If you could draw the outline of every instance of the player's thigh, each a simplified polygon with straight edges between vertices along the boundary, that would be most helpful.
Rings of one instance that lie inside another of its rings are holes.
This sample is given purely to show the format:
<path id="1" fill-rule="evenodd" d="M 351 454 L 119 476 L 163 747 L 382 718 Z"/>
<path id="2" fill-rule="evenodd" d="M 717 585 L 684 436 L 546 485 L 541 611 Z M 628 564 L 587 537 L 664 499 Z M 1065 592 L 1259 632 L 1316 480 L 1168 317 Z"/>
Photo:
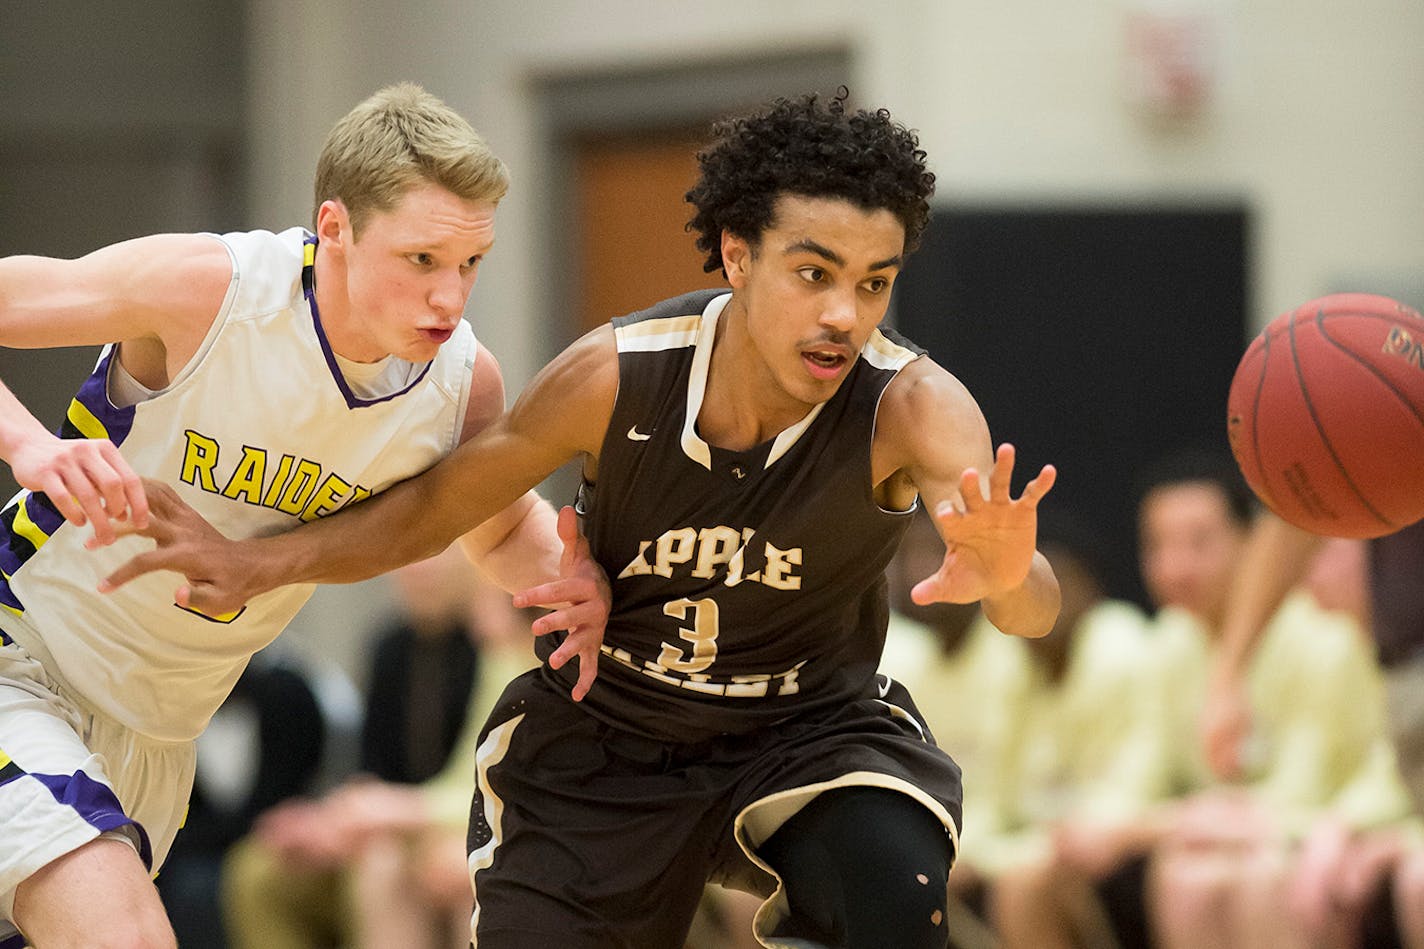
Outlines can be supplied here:
<path id="1" fill-rule="evenodd" d="M 707 876 L 712 842 L 729 818 L 716 816 L 719 794 L 685 778 L 681 768 L 668 768 L 664 745 L 609 728 L 538 681 L 537 673 L 512 683 L 489 720 L 477 754 L 477 787 L 472 806 L 468 847 L 475 898 L 474 929 L 479 949 L 537 949 L 555 944 L 563 949 L 678 949 L 690 925 Z"/>
<path id="2" fill-rule="evenodd" d="M 154 949 L 177 945 L 157 891 L 140 856 L 126 840 L 104 835 L 50 862 L 19 885 L 15 894 L 14 921 L 32 945 L 56 949 L 95 949 L 138 946 Z"/>

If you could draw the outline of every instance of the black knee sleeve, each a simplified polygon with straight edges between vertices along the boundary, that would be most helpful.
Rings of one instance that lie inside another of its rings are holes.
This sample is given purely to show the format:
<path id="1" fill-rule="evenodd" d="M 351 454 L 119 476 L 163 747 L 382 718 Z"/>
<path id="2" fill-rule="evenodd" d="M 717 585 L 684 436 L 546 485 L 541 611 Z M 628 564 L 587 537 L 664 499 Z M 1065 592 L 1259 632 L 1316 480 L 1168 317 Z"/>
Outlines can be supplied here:
<path id="1" fill-rule="evenodd" d="M 824 792 L 790 819 L 757 850 L 782 879 L 792 916 L 777 933 L 831 949 L 944 949 L 948 939 L 945 918 L 946 888 L 953 847 L 942 824 L 926 807 L 903 793 L 872 787 L 851 787 Z"/>

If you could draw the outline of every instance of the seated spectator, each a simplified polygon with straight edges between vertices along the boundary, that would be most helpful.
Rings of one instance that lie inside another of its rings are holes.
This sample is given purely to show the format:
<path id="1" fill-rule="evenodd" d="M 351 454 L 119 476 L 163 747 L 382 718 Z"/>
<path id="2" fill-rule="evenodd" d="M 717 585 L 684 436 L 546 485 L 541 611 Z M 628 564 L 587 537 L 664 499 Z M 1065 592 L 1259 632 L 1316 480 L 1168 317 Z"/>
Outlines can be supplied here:
<path id="1" fill-rule="evenodd" d="M 389 575 L 400 610 L 375 637 L 366 685 L 366 708 L 361 735 L 360 772 L 379 781 L 413 785 L 434 776 L 444 766 L 466 721 L 479 658 L 471 633 L 471 588 L 474 572 L 455 546 L 441 555 L 400 568 Z"/>
<path id="2" fill-rule="evenodd" d="M 1247 677 L 1256 728 L 1241 756 L 1247 767 L 1239 784 L 1218 784 L 1210 779 L 1195 738 L 1231 583 L 1244 549 L 1253 503 L 1229 458 L 1182 454 L 1155 470 L 1140 506 L 1144 582 L 1158 609 L 1154 633 L 1172 677 L 1176 723 L 1173 747 L 1183 751 L 1178 771 L 1199 789 L 1144 830 L 1144 841 L 1156 833 L 1149 898 L 1160 946 L 1170 949 L 1230 945 L 1307 945 L 1294 917 L 1281 911 L 1265 912 L 1295 866 L 1300 844 L 1327 814 L 1365 827 L 1402 814 L 1404 802 L 1398 785 L 1389 785 L 1393 761 L 1384 731 L 1381 683 L 1371 649 L 1355 618 L 1345 613 L 1324 611 L 1305 589 L 1291 595 L 1273 617 Z"/>
<path id="3" fill-rule="evenodd" d="M 1057 829 L 1067 822 L 1101 820 L 1137 809 L 1161 794 L 1166 782 L 1162 720 L 1146 670 L 1155 669 L 1144 633 L 1145 618 L 1136 607 L 1104 597 L 1091 538 L 1064 518 L 1045 514 L 1040 525 L 1040 548 L 1053 564 L 1062 590 L 1062 610 L 1052 633 L 1031 641 L 1002 636 L 979 616 L 963 631 L 956 615 L 924 616 L 938 629 L 938 648 L 908 647 L 906 642 L 934 642 L 908 630 L 903 616 L 894 623 L 882 670 L 907 682 L 938 741 L 963 767 L 965 826 L 949 889 L 959 900 L 952 905 L 951 939 L 962 948 L 994 944 L 995 935 L 1027 945 L 1052 946 L 1056 931 L 1037 942 L 1039 925 L 1099 934 L 1105 925 L 1090 893 L 1062 899 L 1050 914 L 1024 901 L 1033 891 L 1060 893 L 1053 859 Z M 930 547 L 938 538 L 917 531 L 902 544 L 902 551 L 915 551 L 917 538 Z M 915 574 L 907 564 L 904 574 L 892 569 L 892 579 Z"/>
<path id="4" fill-rule="evenodd" d="M 507 595 L 479 580 L 456 548 L 392 574 L 406 614 L 382 638 L 372 666 L 372 696 L 379 725 L 365 727 L 362 760 L 370 770 L 320 798 L 292 800 L 261 815 L 252 833 L 229 852 L 225 907 L 235 949 L 312 949 L 323 946 L 467 947 L 472 899 L 465 864 L 463 841 L 473 783 L 476 737 L 490 707 L 509 679 L 535 664 L 529 628 L 509 606 Z M 383 748 L 380 738 L 401 747 L 407 734 L 425 749 Z M 461 679 L 467 680 L 457 711 L 451 700 Z M 422 668 L 431 676 L 422 688 L 414 674 Z M 452 634 L 464 643 L 463 650 L 451 647 Z M 446 669 L 431 661 L 444 658 Z"/>

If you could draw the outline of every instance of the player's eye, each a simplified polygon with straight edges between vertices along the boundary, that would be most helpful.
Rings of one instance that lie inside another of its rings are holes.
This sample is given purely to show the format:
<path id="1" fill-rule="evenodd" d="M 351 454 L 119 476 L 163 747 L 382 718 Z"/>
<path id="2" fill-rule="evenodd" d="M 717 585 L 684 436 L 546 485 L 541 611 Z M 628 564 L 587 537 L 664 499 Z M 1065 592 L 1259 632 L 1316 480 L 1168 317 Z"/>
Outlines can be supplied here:
<path id="1" fill-rule="evenodd" d="M 865 282 L 865 287 L 871 294 L 880 294 L 889 288 L 890 282 L 887 278 L 881 277 L 875 277 Z"/>
<path id="2" fill-rule="evenodd" d="M 414 253 L 408 255 L 408 259 L 413 263 L 421 267 L 429 267 L 433 262 L 433 258 L 427 253 L 420 252 Z"/>
<path id="3" fill-rule="evenodd" d="M 808 266 L 799 269 L 798 272 L 802 279 L 810 283 L 820 283 L 825 281 L 827 275 L 825 270 L 821 268 Z"/>

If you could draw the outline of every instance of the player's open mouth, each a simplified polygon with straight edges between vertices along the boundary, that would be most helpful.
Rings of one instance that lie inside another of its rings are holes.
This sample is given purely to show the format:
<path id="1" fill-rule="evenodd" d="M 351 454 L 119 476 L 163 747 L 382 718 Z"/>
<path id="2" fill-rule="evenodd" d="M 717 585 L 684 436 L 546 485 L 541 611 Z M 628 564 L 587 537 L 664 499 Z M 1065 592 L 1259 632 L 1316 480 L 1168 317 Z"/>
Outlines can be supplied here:
<path id="1" fill-rule="evenodd" d="M 420 330 L 421 334 L 428 340 L 438 344 L 442 344 L 448 340 L 453 334 L 453 328 L 449 329 L 443 329 L 425 328 Z"/>
<path id="2" fill-rule="evenodd" d="M 842 354 L 834 352 L 818 351 L 804 351 L 802 355 L 803 361 L 812 375 L 817 379 L 830 380 L 838 376 L 846 362 L 846 357 Z"/>

